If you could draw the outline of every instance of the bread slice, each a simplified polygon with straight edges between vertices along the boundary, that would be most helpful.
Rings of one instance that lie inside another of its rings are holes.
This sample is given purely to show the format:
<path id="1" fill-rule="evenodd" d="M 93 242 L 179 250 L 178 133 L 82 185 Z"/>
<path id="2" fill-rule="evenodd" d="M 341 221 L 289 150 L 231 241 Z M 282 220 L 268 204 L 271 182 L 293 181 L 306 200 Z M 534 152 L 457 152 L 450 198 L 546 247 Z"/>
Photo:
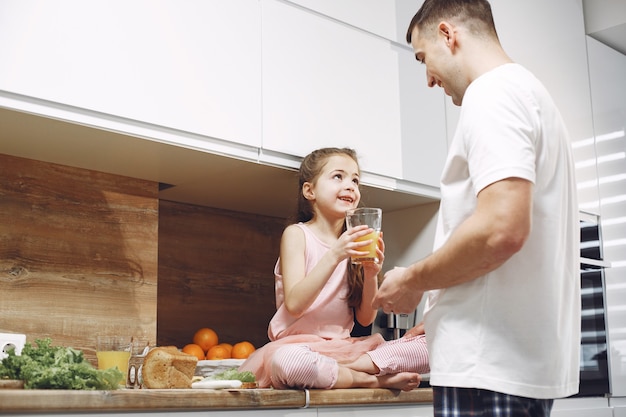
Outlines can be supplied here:
<path id="1" fill-rule="evenodd" d="M 198 360 L 195 356 L 181 352 L 174 346 L 152 348 L 145 357 L 142 369 L 143 384 L 144 388 L 161 389 L 184 388 L 190 388 Z"/>

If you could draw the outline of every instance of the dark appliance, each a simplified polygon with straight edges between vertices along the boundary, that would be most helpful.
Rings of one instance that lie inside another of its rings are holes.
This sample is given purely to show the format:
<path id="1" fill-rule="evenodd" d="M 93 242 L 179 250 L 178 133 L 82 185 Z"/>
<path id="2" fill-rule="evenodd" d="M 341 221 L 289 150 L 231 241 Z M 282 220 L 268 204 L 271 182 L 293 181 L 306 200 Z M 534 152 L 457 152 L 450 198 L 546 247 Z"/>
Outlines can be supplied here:
<path id="1" fill-rule="evenodd" d="M 579 393 L 574 397 L 607 396 L 610 392 L 606 317 L 605 298 L 605 284 L 604 269 L 608 264 L 603 261 L 602 238 L 599 217 L 590 213 L 581 212 L 580 229 L 581 246 L 580 250 L 581 311 L 581 345 L 580 378 Z"/>

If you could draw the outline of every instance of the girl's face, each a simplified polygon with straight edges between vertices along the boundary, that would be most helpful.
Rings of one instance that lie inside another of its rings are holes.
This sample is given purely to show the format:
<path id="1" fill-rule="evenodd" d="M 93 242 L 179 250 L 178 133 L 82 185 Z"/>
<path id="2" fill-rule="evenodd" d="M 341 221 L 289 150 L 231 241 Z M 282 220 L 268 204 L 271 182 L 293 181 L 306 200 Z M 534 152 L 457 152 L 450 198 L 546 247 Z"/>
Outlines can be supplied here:
<path id="1" fill-rule="evenodd" d="M 326 212 L 334 212 L 339 216 L 344 216 L 346 211 L 349 209 L 357 207 L 361 197 L 359 189 L 359 168 L 357 163 L 350 157 L 346 155 L 332 155 L 328 159 L 317 178 L 311 183 L 306 182 L 303 186 L 303 194 L 308 200 L 312 201 L 318 210 Z"/>

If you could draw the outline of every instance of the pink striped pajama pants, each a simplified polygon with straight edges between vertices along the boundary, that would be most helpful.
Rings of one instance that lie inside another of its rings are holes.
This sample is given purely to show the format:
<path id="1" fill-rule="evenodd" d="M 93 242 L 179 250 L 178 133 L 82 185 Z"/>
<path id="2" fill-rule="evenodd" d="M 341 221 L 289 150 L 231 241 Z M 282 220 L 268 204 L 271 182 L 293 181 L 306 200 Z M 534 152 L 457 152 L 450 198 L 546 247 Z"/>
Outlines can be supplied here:
<path id="1" fill-rule="evenodd" d="M 331 357 L 312 351 L 305 343 L 281 346 L 273 355 L 271 366 L 271 376 L 272 386 L 277 389 L 294 388 L 306 388 L 331 389 L 336 383 L 339 365 L 337 361 Z M 422 374 L 430 372 L 425 336 L 420 335 L 415 337 L 402 338 L 382 343 L 373 350 L 366 352 L 380 371 L 377 375 L 383 375 L 404 372 L 414 372 Z"/>

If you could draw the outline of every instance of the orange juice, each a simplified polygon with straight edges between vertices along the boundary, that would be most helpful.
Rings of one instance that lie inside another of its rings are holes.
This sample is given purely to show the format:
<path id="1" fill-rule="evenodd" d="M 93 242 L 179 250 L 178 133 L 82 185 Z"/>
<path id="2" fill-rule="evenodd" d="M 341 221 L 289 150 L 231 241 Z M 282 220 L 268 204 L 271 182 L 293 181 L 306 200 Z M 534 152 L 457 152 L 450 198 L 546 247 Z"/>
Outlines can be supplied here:
<path id="1" fill-rule="evenodd" d="M 124 375 L 119 384 L 125 384 L 126 380 L 126 376 L 128 372 L 128 364 L 130 356 L 130 351 L 97 351 L 96 353 L 98 361 L 98 369 L 102 370 L 111 368 L 116 366 Z"/>
<path id="2" fill-rule="evenodd" d="M 377 245 L 378 243 L 379 231 L 374 231 L 370 233 L 355 240 L 356 242 L 365 241 L 371 239 L 372 241 L 369 245 L 362 247 L 357 248 L 358 251 L 368 251 L 368 254 L 363 256 L 351 256 L 352 263 L 356 263 L 371 262 L 378 263 L 379 261 L 376 252 Z"/>

